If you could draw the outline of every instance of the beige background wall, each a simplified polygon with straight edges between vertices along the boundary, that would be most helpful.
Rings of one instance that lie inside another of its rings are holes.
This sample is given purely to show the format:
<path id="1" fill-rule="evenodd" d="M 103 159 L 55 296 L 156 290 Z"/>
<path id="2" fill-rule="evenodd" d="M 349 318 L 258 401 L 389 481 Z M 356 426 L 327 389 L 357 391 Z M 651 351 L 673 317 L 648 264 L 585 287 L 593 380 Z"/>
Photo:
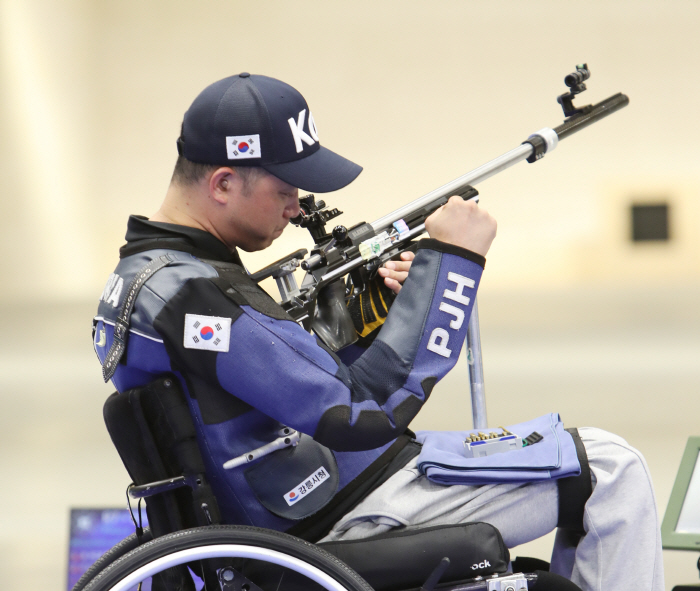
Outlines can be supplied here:
<path id="1" fill-rule="evenodd" d="M 563 118 L 555 97 L 565 91 L 562 77 L 586 60 L 593 74 L 579 103 L 596 102 L 621 90 L 632 98 L 629 108 L 567 140 L 536 166 L 524 163 L 480 185 L 483 203 L 499 220 L 499 235 L 490 253 L 480 300 L 490 416 L 496 425 L 557 409 L 570 425 L 593 423 L 620 433 L 646 453 L 655 482 L 660 510 L 664 509 L 686 437 L 698 433 L 700 246 L 699 110 L 695 106 L 700 92 L 699 3 L 692 1 L 470 1 L 204 1 L 0 0 L 0 253 L 0 391 L 3 407 L 0 463 L 26 485 L 22 492 L 4 487 L 2 507 L 35 501 L 37 509 L 0 517 L 0 568 L 39 588 L 62 588 L 68 506 L 120 505 L 125 477 L 99 423 L 100 405 L 110 388 L 101 384 L 88 339 L 90 314 L 116 258 L 129 213 L 151 214 L 158 207 L 170 177 L 181 116 L 198 92 L 212 81 L 243 70 L 281 78 L 301 90 L 312 108 L 323 144 L 364 165 L 365 171 L 352 186 L 326 198 L 346 212 L 343 222 L 370 221 L 509 150 L 539 128 L 557 126 Z M 464 367 L 460 364 L 416 421 L 416 428 L 461 428 L 469 421 Z M 662 198 L 671 202 L 673 239 L 670 244 L 630 245 L 627 211 L 630 202 Z M 252 270 L 310 242 L 305 231 L 291 228 L 270 250 L 244 258 Z M 694 556 L 666 552 L 669 585 L 695 579 Z M 39 545 L 47 559 L 37 566 L 30 553 Z M 546 557 L 545 545 L 533 550 Z"/>
<path id="2" fill-rule="evenodd" d="M 699 90 L 697 24 L 700 8 L 695 2 L 588 2 L 585 7 L 555 1 L 517 2 L 257 2 L 60 2 L 3 0 L 0 27 L 2 92 L 0 117 L 3 176 L 2 245 L 25 243 L 41 272 L 26 273 L 24 261 L 4 258 L 2 272 L 23 278 L 2 289 L 3 300 L 45 297 L 49 284 L 52 297 L 80 298 L 100 290 L 129 212 L 150 213 L 156 208 L 169 180 L 182 113 L 208 82 L 245 69 L 286 79 L 304 92 L 318 121 L 322 142 L 366 166 L 358 181 L 332 199 L 347 211 L 346 220 L 373 219 L 512 148 L 539 127 L 558 125 L 562 114 L 554 98 L 564 90 L 563 76 L 584 60 L 594 72 L 583 100 L 590 103 L 622 90 L 632 98 L 629 109 L 570 139 L 538 166 L 522 166 L 482 185 L 483 203 L 497 215 L 502 229 L 489 266 L 489 285 L 508 288 L 528 279 L 551 285 L 645 275 L 647 261 L 675 281 L 700 278 L 698 238 L 692 227 L 698 223 L 696 155 L 698 112 L 693 106 Z M 674 245 L 632 250 L 626 246 L 626 207 L 633 196 L 667 196 L 673 204 L 678 239 Z M 305 232 L 289 232 L 270 253 L 249 258 L 253 267 L 298 246 Z"/>

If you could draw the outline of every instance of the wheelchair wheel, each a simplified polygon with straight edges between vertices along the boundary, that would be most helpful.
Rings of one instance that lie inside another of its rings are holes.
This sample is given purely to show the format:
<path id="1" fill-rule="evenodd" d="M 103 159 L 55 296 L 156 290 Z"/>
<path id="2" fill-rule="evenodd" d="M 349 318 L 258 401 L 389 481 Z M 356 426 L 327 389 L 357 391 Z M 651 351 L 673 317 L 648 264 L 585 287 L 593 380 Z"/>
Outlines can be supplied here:
<path id="1" fill-rule="evenodd" d="M 124 555 L 136 548 L 141 544 L 146 543 L 152 540 L 152 536 L 149 529 L 145 528 L 143 532 L 143 536 L 141 540 L 137 538 L 136 534 L 132 534 L 113 547 L 100 557 L 79 579 L 71 591 L 82 591 L 86 586 L 99 572 Z"/>
<path id="2" fill-rule="evenodd" d="M 373 591 L 371 587 L 354 571 L 335 557 L 315 545 L 280 532 L 245 526 L 207 526 L 169 534 L 137 547 L 105 567 L 84 587 L 84 591 L 132 591 L 142 582 L 164 571 L 186 565 L 196 572 L 208 572 L 206 591 L 226 589 L 248 591 L 286 589 L 324 589 L 328 591 Z"/>

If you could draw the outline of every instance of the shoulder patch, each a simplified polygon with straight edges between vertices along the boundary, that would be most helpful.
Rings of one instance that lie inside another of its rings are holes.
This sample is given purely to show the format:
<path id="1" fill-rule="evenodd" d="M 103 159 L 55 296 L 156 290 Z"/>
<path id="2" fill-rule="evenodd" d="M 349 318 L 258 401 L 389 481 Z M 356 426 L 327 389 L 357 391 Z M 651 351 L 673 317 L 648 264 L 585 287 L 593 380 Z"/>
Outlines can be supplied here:
<path id="1" fill-rule="evenodd" d="M 185 348 L 225 352 L 229 352 L 232 319 L 230 318 L 192 314 L 185 314 L 183 345 Z"/>

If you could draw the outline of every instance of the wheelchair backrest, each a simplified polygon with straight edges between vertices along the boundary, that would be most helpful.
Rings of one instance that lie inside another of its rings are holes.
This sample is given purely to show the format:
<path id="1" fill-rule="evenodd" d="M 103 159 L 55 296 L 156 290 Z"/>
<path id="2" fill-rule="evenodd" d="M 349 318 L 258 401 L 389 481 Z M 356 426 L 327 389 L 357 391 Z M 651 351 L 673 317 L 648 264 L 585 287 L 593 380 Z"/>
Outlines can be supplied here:
<path id="1" fill-rule="evenodd" d="M 143 485 L 180 476 L 195 476 L 196 487 L 184 487 L 149 497 L 146 502 L 149 525 L 155 537 L 190 527 L 220 523 L 220 515 L 217 502 L 206 480 L 204 463 L 197 442 L 195 429 L 184 394 L 175 376 L 163 375 L 147 385 L 111 395 L 105 403 L 103 411 L 105 422 L 111 438 L 129 474 L 136 485 Z"/>

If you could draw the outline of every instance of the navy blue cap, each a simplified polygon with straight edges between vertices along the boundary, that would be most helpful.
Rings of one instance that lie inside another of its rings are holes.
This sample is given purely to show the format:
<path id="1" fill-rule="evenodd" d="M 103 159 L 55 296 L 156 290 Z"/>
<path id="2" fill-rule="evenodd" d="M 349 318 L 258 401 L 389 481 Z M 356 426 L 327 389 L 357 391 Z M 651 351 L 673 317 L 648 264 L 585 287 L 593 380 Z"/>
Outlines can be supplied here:
<path id="1" fill-rule="evenodd" d="M 216 82 L 204 89 L 194 101 L 184 116 L 181 135 L 178 141 L 178 152 L 190 161 L 221 166 L 258 166 L 291 185 L 306 191 L 327 192 L 342 188 L 354 180 L 362 170 L 360 166 L 321 146 L 313 117 L 305 100 L 299 92 L 284 82 L 265 76 L 242 73 Z"/>

